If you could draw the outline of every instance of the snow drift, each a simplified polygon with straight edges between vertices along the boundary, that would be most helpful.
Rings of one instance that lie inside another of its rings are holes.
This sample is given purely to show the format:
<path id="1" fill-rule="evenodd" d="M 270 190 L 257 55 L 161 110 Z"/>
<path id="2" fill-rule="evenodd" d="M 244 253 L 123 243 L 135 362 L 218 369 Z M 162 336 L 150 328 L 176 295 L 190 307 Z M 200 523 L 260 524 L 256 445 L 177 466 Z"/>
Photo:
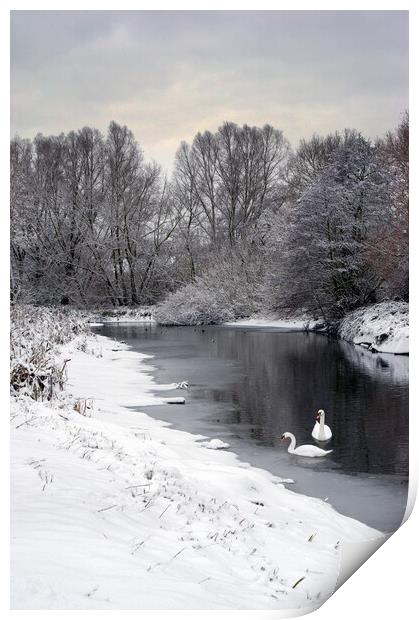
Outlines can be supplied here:
<path id="1" fill-rule="evenodd" d="M 338 335 L 343 339 L 358 345 L 362 345 L 371 350 L 384 353 L 409 354 L 409 305 L 405 302 L 388 301 L 359 309 L 347 315 L 341 322 L 338 329 Z"/>

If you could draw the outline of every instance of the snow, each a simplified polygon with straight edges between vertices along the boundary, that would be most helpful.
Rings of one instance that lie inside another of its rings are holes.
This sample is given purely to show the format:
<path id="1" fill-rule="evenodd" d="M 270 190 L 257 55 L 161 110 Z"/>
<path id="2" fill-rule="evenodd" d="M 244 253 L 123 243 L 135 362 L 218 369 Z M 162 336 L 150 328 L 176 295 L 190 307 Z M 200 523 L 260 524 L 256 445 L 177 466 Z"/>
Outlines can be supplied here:
<path id="1" fill-rule="evenodd" d="M 409 305 L 405 302 L 389 301 L 391 302 L 383 302 L 359 309 L 349 314 L 340 322 L 338 334 L 342 339 L 374 352 L 404 355 L 409 353 Z M 297 318 L 280 318 L 273 316 L 255 316 L 224 324 L 230 326 L 239 327 L 278 328 L 284 329 L 321 331 L 323 325 L 321 321 L 307 317 Z"/>
<path id="2" fill-rule="evenodd" d="M 99 310 L 93 313 L 95 315 L 93 321 L 101 324 L 108 323 L 156 323 L 152 315 L 150 308 L 138 307 L 140 308 L 122 307 L 105 310 Z"/>
<path id="3" fill-rule="evenodd" d="M 187 381 L 184 380 L 180 382 L 176 384 L 175 383 L 175 388 L 178 389 L 188 389 L 189 385 Z"/>
<path id="4" fill-rule="evenodd" d="M 266 317 L 259 316 L 255 317 L 251 317 L 230 322 L 226 322 L 224 325 L 236 327 L 255 327 L 278 328 L 302 330 L 306 328 L 309 322 L 308 320 L 298 319 L 291 319 L 271 317 Z"/>
<path id="5" fill-rule="evenodd" d="M 88 336 L 81 351 L 77 339 L 61 348 L 61 357 L 69 359 L 67 392 L 45 404 L 23 397 L 12 399 L 12 530 L 11 563 L 13 609 L 299 609 L 307 612 L 319 606 L 335 589 L 340 563 L 342 542 L 357 542 L 381 538 L 380 532 L 340 514 L 324 501 L 293 493 L 270 473 L 241 462 L 233 453 L 220 450 L 203 450 L 201 441 L 210 438 L 178 431 L 130 408 L 164 402 L 151 392 L 155 387 L 148 358 L 104 336 Z M 76 399 L 94 401 L 88 417 L 72 409 Z"/>
<path id="6" fill-rule="evenodd" d="M 214 438 L 209 441 L 203 442 L 201 442 L 201 446 L 202 446 L 206 448 L 215 450 L 222 449 L 226 449 L 230 447 L 230 444 L 227 443 L 217 438 Z"/>
<path id="7" fill-rule="evenodd" d="M 388 301 L 376 304 L 355 311 L 346 316 L 341 322 L 339 328 L 339 336 L 345 340 L 381 353 L 409 354 L 409 305 L 405 302 Z"/>
<path id="8" fill-rule="evenodd" d="M 122 323 L 120 324 L 129 323 L 143 323 L 150 324 L 150 323 L 154 324 L 155 320 L 151 317 L 144 317 L 140 315 L 136 315 L 132 316 L 123 316 L 119 317 L 115 316 L 115 317 L 104 318 L 103 321 L 104 324 L 113 323 Z"/>

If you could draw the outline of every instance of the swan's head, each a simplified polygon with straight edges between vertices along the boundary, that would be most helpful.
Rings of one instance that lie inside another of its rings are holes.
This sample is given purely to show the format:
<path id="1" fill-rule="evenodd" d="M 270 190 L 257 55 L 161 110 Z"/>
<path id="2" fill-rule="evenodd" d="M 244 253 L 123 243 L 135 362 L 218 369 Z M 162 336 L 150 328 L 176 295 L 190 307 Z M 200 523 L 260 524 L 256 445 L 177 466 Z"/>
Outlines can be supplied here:
<path id="1" fill-rule="evenodd" d="M 281 441 L 288 439 L 291 439 L 292 437 L 290 433 L 286 432 L 280 437 Z"/>
<path id="2" fill-rule="evenodd" d="M 324 410 L 320 409 L 319 409 L 316 416 L 316 421 L 320 421 L 323 416 L 324 418 L 325 414 Z"/>

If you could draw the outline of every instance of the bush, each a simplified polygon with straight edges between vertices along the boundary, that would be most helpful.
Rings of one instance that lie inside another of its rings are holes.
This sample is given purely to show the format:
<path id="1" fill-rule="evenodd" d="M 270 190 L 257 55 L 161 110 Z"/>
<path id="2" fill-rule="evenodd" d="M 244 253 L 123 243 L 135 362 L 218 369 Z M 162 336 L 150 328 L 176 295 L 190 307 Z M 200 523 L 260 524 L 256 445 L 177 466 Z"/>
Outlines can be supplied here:
<path id="1" fill-rule="evenodd" d="M 36 400 L 50 400 L 60 391 L 64 388 L 66 377 L 66 362 L 57 362 L 55 358 L 56 347 L 70 341 L 78 335 L 87 331 L 88 327 L 82 314 L 73 310 L 61 310 L 43 307 L 35 307 L 27 305 L 14 305 L 11 309 L 11 340 L 10 353 L 11 357 L 10 374 L 10 382 L 12 395 L 26 395 Z"/>
<path id="2" fill-rule="evenodd" d="M 155 307 L 154 316 L 158 323 L 168 325 L 190 325 L 213 324 L 225 322 L 234 318 L 231 309 L 224 307 L 217 295 L 217 291 L 207 290 L 200 279 L 194 283 L 185 286 L 169 296 L 167 300 Z"/>
<path id="3" fill-rule="evenodd" d="M 169 325 L 186 325 L 217 324 L 248 316 L 263 308 L 263 268 L 264 258 L 262 254 L 251 247 L 243 245 L 220 252 L 217 256 L 212 256 L 212 265 L 200 276 L 193 282 L 173 293 L 164 301 L 155 307 L 153 314 L 158 323 Z"/>

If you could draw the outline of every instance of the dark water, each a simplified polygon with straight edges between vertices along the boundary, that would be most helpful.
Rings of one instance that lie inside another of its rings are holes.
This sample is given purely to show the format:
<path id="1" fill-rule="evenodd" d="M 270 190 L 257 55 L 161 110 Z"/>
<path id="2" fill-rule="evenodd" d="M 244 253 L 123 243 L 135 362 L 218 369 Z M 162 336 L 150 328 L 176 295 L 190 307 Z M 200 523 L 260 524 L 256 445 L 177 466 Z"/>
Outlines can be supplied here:
<path id="1" fill-rule="evenodd" d="M 122 325 L 116 326 L 106 325 L 101 333 L 124 340 L 135 349 L 152 355 L 156 381 L 161 384 L 188 380 L 189 391 L 173 391 L 162 396 L 184 395 L 188 401 L 185 406 L 166 405 L 140 408 L 155 417 L 171 422 L 176 428 L 226 440 L 241 459 L 265 468 L 277 475 L 295 479 L 292 489 L 329 500 L 340 511 L 385 531 L 395 530 L 402 519 L 406 502 L 408 467 L 408 359 L 391 355 L 375 355 L 346 343 L 317 335 L 273 329 L 246 329 L 237 327 L 167 328 L 156 326 Z M 297 443 L 314 443 L 311 434 L 318 408 L 326 410 L 326 422 L 333 430 L 333 439 L 326 445 L 334 451 L 325 459 L 303 459 L 288 454 L 278 438 L 284 431 L 296 434 Z"/>

